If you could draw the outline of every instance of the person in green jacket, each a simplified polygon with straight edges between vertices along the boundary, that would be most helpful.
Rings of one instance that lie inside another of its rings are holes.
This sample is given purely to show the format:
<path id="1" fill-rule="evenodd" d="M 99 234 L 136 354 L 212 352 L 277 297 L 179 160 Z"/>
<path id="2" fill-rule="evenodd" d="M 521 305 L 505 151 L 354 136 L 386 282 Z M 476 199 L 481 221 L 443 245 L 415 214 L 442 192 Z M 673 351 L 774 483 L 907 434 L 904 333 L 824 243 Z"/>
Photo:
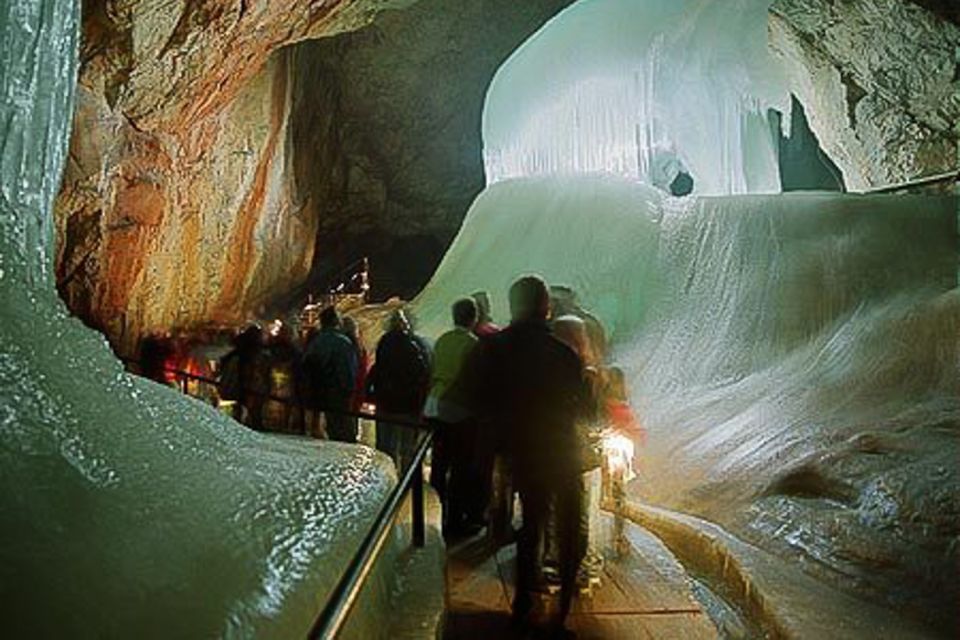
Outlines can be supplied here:
<path id="1" fill-rule="evenodd" d="M 425 412 L 426 417 L 435 424 L 436 430 L 431 466 L 430 482 L 437 492 L 443 504 L 443 531 L 446 538 L 476 533 L 482 525 L 484 507 L 476 494 L 475 465 L 472 455 L 476 442 L 476 422 L 458 399 L 458 388 L 455 383 L 478 341 L 473 332 L 478 316 L 477 304 L 470 297 L 455 301 L 452 310 L 454 327 L 439 338 L 434 346 L 434 365 Z"/>

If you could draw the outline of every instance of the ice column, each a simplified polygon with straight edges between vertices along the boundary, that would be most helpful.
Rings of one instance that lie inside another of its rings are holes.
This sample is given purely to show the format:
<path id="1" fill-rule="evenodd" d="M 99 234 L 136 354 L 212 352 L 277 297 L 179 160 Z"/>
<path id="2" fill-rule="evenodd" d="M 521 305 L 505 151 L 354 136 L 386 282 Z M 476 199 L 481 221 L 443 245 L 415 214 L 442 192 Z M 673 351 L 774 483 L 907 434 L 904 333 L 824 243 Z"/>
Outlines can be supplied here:
<path id="1" fill-rule="evenodd" d="M 52 216 L 48 215 L 58 187 L 66 151 L 76 74 L 78 6 L 71 0 L 14 0 L 0 5 L 0 120 L 0 243 L 0 278 L 5 286 L 23 286 L 24 280 L 39 285 L 48 283 L 52 254 Z"/>

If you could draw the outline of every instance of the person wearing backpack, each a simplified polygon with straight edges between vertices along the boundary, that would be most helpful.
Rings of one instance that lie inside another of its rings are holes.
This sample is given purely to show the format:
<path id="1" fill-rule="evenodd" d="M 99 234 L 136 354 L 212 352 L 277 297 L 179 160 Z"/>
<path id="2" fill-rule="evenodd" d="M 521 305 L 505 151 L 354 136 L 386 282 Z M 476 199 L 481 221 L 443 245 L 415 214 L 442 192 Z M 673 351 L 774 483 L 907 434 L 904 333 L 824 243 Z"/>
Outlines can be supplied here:
<path id="1" fill-rule="evenodd" d="M 334 307 L 327 307 L 320 315 L 321 330 L 311 339 L 304 353 L 302 371 L 306 379 L 305 383 L 310 407 L 323 411 L 328 439 L 356 443 L 358 434 L 358 420 L 344 413 L 350 411 L 358 365 L 356 351 L 352 343 L 341 331 L 341 318 Z"/>
<path id="2" fill-rule="evenodd" d="M 397 310 L 391 315 L 387 325 L 387 331 L 380 340 L 377 346 L 374 366 L 370 373 L 367 386 L 368 396 L 375 401 L 378 413 L 405 416 L 416 420 L 420 417 L 428 391 L 431 372 L 431 352 L 425 341 L 414 333 L 410 322 L 404 310 Z M 399 469 L 403 469 L 403 464 L 411 458 L 417 441 L 417 433 L 413 428 L 377 421 L 377 448 L 389 454 Z"/>

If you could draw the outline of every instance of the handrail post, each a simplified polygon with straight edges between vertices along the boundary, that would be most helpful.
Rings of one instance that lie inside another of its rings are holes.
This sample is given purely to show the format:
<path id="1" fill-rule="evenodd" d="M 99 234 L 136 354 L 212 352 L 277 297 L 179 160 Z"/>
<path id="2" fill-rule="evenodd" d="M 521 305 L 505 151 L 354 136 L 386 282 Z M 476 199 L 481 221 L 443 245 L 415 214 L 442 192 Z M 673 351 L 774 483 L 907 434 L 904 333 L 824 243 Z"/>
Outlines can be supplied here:
<path id="1" fill-rule="evenodd" d="M 415 547 L 420 548 L 424 547 L 425 543 L 425 521 L 424 498 L 423 471 L 422 458 L 417 461 L 410 489 L 412 497 L 412 531 L 413 543 Z"/>

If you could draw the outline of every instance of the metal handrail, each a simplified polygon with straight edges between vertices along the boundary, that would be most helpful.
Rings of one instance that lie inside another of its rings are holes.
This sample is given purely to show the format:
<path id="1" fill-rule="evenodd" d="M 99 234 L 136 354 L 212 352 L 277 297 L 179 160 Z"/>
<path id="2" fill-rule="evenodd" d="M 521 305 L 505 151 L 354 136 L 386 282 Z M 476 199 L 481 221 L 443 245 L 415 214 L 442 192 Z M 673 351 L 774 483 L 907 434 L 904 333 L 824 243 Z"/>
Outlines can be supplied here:
<path id="1" fill-rule="evenodd" d="M 310 410 L 336 414 L 344 416 L 390 423 L 409 428 L 426 431 L 432 431 L 431 427 L 422 421 L 413 419 L 407 414 L 396 414 L 379 411 L 373 412 L 346 410 L 338 408 L 329 408 L 308 406 L 291 398 L 287 398 L 252 390 L 246 390 L 246 393 L 280 403 Z M 164 367 L 163 371 L 185 379 L 193 380 L 218 387 L 222 385 L 221 381 L 192 373 L 182 370 Z M 120 360 L 127 363 L 139 365 L 140 360 L 122 356 L 117 356 Z"/>
<path id="2" fill-rule="evenodd" d="M 900 183 L 860 191 L 855 193 L 867 195 L 868 194 L 876 194 L 891 193 L 908 189 L 932 185 L 943 182 L 956 181 L 960 180 L 960 169 L 955 169 L 944 173 L 932 175 Z"/>
<path id="3" fill-rule="evenodd" d="M 343 628 L 360 595 L 362 588 L 370 574 L 391 532 L 391 528 L 408 491 L 412 491 L 413 527 L 413 545 L 423 547 L 425 540 L 423 509 L 423 479 L 422 464 L 427 450 L 432 443 L 433 433 L 429 431 L 423 438 L 401 481 L 393 490 L 377 517 L 373 526 L 364 539 L 348 567 L 327 599 L 327 603 L 310 630 L 309 639 L 334 639 Z"/>
<path id="4" fill-rule="evenodd" d="M 343 628 L 360 595 L 361 591 L 384 547 L 401 506 L 407 494 L 411 494 L 412 524 L 412 544 L 421 549 L 425 544 L 425 522 L 423 464 L 427 452 L 433 442 L 434 429 L 424 422 L 411 420 L 408 416 L 353 411 L 316 409 L 342 415 L 376 420 L 425 431 L 418 446 L 400 481 L 395 485 L 353 558 L 327 599 L 325 606 L 312 625 L 309 635 L 310 639 L 320 638 L 326 640 L 335 638 Z M 220 381 L 179 370 L 164 367 L 163 371 L 187 378 L 218 386 Z M 287 404 L 297 404 L 286 398 L 280 398 L 267 394 L 258 394 Z M 122 362 L 139 363 L 134 359 L 121 357 Z"/>

